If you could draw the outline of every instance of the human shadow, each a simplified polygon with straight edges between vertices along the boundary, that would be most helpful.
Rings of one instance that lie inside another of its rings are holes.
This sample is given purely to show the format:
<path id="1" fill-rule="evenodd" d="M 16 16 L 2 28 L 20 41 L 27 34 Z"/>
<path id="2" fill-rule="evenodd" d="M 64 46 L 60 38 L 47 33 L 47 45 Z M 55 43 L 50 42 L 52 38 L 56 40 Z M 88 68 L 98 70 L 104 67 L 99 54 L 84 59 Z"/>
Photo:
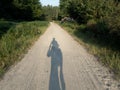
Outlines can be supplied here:
<path id="1" fill-rule="evenodd" d="M 63 59 L 61 49 L 60 50 L 59 45 L 55 39 L 54 37 L 50 44 L 49 49 L 47 53 L 47 56 L 50 57 L 51 57 L 51 70 L 49 84 L 49 90 L 65 90 L 65 83 L 63 73 L 63 67 L 62 69 L 63 63 Z"/>

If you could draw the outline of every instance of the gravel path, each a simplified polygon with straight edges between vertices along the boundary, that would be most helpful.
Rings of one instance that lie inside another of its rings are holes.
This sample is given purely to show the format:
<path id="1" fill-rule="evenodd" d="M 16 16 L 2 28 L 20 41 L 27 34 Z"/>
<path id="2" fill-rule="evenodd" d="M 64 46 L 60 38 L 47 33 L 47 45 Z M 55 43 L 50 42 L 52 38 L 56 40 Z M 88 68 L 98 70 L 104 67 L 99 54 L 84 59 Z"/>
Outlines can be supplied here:
<path id="1" fill-rule="evenodd" d="M 29 51 L 22 60 L 22 61 L 13 67 L 8 71 L 0 82 L 0 90 L 120 90 L 120 83 L 117 82 L 112 79 L 112 75 L 106 68 L 102 66 L 98 63 L 96 58 L 88 53 L 84 47 L 79 44 L 65 31 L 59 26 L 55 23 L 51 22 L 49 27 L 45 33 L 38 40 Z"/>

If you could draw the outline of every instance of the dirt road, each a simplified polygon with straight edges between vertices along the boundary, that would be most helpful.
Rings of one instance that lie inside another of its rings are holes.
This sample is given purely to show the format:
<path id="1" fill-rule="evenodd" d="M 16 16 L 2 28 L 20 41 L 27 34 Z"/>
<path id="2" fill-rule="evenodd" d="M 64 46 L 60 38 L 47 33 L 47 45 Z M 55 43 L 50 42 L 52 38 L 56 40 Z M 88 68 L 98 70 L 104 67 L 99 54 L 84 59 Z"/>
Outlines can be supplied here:
<path id="1" fill-rule="evenodd" d="M 64 31 L 61 27 L 54 23 L 50 23 L 50 25 L 46 32 L 42 35 L 29 51 L 22 60 L 22 61 L 13 67 L 8 71 L 0 82 L 0 90 L 120 90 L 120 84 L 112 79 L 112 74 L 110 74 L 106 68 L 102 66 L 98 63 L 96 58 L 88 53 L 85 48 L 76 42 L 68 33 Z"/>

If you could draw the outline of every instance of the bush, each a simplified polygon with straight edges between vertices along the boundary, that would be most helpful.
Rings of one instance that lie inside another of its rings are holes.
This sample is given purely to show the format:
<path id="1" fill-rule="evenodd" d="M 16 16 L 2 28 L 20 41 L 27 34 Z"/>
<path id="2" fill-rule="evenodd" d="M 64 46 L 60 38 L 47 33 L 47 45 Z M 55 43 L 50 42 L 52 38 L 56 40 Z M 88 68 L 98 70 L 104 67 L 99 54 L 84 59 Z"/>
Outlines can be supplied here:
<path id="1" fill-rule="evenodd" d="M 104 21 L 107 23 L 107 27 L 109 31 L 108 33 L 110 41 L 111 41 L 111 45 L 115 47 L 116 47 L 116 50 L 117 48 L 120 52 L 120 46 L 119 48 L 120 44 L 120 7 L 119 9 L 120 5 L 119 3 L 118 7 L 115 8 L 114 12 L 112 12 L 112 14 L 106 17 L 104 17 Z"/>
<path id="2" fill-rule="evenodd" d="M 94 23 L 93 19 L 91 22 L 91 19 L 87 25 L 82 24 L 84 25 L 77 26 L 77 27 L 74 31 L 73 33 L 71 27 L 69 27 L 69 25 L 64 26 L 65 30 L 66 30 L 71 34 L 76 37 L 75 39 L 80 42 L 80 44 L 84 45 L 90 53 L 91 53 L 97 57 L 100 62 L 101 62 L 106 66 L 110 68 L 110 70 L 114 72 L 119 79 L 120 79 L 120 52 L 117 50 L 113 50 L 114 47 L 112 45 L 111 48 L 109 44 L 115 42 L 110 40 L 112 39 L 108 38 L 111 36 L 106 36 L 110 34 L 105 34 L 109 32 L 109 30 L 105 28 L 109 27 L 106 25 L 108 24 L 106 24 L 102 21 L 100 21 L 96 23 Z M 104 35 L 100 34 L 99 33 L 100 38 L 95 38 L 91 36 L 96 33 L 93 32 L 93 29 L 96 30 L 93 26 L 91 29 L 87 27 L 89 26 L 90 26 L 94 25 L 96 26 L 98 31 L 101 30 L 103 30 Z M 101 37 L 104 37 L 102 36 L 107 37 L 106 40 L 104 40 L 106 39 Z M 117 47 L 116 47 L 117 49 L 119 48 Z M 86 29 L 87 28 L 87 31 Z M 99 40 L 100 39 L 102 40 Z"/>
<path id="3" fill-rule="evenodd" d="M 5 21 L 0 21 L 0 36 L 1 38 L 3 34 L 4 35 L 9 29 L 10 28 L 14 26 L 15 25 L 17 24 L 15 22 Z"/>

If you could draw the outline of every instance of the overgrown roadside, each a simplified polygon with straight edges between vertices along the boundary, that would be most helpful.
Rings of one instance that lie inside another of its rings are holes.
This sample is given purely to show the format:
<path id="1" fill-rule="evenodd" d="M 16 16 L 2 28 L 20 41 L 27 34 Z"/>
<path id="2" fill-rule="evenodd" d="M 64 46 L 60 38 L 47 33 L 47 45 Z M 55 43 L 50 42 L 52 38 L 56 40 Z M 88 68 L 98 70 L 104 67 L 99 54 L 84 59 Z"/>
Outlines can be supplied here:
<path id="1" fill-rule="evenodd" d="M 31 45 L 36 41 L 39 36 L 43 34 L 48 26 L 49 23 L 46 21 L 39 21 L 23 22 L 19 22 L 21 23 L 16 22 L 4 21 L 0 21 L 0 76 L 2 76 L 7 69 L 16 62 L 17 62 L 21 59 L 25 52 L 27 52 Z"/>
<path id="2" fill-rule="evenodd" d="M 62 24 L 58 23 L 60 25 L 75 38 L 78 42 L 86 47 L 88 51 L 97 57 L 100 62 L 102 62 L 103 65 L 107 66 L 110 70 L 110 71 L 114 72 L 116 79 L 120 79 L 120 54 L 119 50 L 115 50 L 110 47 L 104 43 L 104 44 L 99 42 L 96 38 L 92 38 L 90 34 L 91 33 L 84 33 L 84 29 L 87 27 L 84 25 L 78 25 L 74 23 L 67 23 L 67 22 Z"/>

